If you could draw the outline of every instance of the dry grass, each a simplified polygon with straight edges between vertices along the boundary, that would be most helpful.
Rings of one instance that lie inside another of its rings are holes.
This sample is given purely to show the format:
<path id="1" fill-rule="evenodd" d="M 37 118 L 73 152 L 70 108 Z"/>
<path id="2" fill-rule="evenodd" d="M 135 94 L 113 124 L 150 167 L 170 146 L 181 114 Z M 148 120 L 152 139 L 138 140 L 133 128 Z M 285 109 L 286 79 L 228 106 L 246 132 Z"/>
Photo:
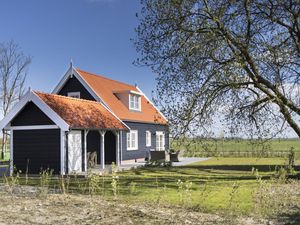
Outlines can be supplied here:
<path id="1" fill-rule="evenodd" d="M 5 185 L 0 188 L 1 192 L 0 199 L 2 206 L 0 209 L 0 223 L 9 224 L 66 224 L 123 224 L 246 224 L 267 224 L 266 220 L 257 219 L 242 217 L 226 217 L 216 214 L 212 214 L 197 212 L 183 208 L 178 207 L 156 206 L 153 204 L 131 204 L 127 202 L 113 201 L 107 201 L 98 196 L 78 195 L 48 194 L 46 198 L 39 196 L 32 187 L 15 187 L 13 198 L 11 195 L 5 194 L 6 190 Z"/>

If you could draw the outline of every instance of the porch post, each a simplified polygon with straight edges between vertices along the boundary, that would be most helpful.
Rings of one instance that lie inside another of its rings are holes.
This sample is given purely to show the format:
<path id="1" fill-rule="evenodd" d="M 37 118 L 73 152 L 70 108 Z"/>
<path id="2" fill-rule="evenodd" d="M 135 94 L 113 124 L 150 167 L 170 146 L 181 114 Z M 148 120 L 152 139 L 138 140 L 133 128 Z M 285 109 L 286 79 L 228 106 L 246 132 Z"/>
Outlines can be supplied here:
<path id="1" fill-rule="evenodd" d="M 87 172 L 87 136 L 89 132 L 89 130 L 84 130 L 84 171 Z"/>
<path id="2" fill-rule="evenodd" d="M 66 171 L 65 170 L 65 148 L 66 150 L 65 145 L 65 131 L 61 130 L 60 133 L 60 139 L 61 137 L 60 144 L 60 162 L 61 164 L 60 169 L 60 173 L 61 175 L 65 175 Z"/>
<path id="3" fill-rule="evenodd" d="M 13 129 L 10 129 L 10 165 L 9 169 L 10 167 L 9 175 L 12 176 L 13 174 L 14 169 L 13 156 Z"/>
<path id="4" fill-rule="evenodd" d="M 105 138 L 104 138 L 106 131 L 101 130 L 99 131 L 100 135 L 100 140 L 101 138 L 100 145 L 100 150 L 101 164 L 100 169 L 105 169 L 105 156 L 104 145 L 105 147 L 104 143 L 105 144 L 104 142 Z"/>
<path id="5" fill-rule="evenodd" d="M 120 146 L 119 142 L 120 143 L 119 141 L 120 137 L 119 133 L 121 132 L 117 131 L 116 132 L 116 165 L 119 166 L 120 166 L 120 155 L 119 144 Z"/>

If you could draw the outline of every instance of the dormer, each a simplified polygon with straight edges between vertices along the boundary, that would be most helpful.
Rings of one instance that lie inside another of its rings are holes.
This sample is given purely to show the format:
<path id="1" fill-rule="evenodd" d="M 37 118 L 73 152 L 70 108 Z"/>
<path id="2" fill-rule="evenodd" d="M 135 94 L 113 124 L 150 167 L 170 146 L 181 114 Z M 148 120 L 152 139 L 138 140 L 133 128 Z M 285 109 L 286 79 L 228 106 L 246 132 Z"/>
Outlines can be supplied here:
<path id="1" fill-rule="evenodd" d="M 139 92 L 132 90 L 124 90 L 122 91 L 118 91 L 114 92 L 114 93 L 123 104 L 127 106 L 130 111 L 134 111 L 141 112 L 142 109 L 141 104 L 141 98 L 142 94 Z"/>

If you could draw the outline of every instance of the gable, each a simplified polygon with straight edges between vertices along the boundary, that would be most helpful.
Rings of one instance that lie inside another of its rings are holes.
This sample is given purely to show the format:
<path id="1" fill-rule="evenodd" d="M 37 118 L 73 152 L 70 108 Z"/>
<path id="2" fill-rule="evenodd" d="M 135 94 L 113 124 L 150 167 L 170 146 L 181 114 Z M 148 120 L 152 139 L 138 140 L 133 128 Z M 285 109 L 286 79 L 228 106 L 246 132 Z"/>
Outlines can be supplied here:
<path id="1" fill-rule="evenodd" d="M 113 114 L 119 119 L 123 121 L 142 122 L 154 124 L 169 124 L 165 117 L 144 94 L 138 87 L 114 80 L 106 77 L 93 74 L 79 69 L 75 69 L 71 63 L 70 67 L 58 84 L 51 93 L 55 94 L 67 96 L 69 92 L 80 92 L 80 98 L 100 102 Z M 138 110 L 129 106 L 129 94 L 131 93 L 139 95 L 139 104 Z M 120 98 L 120 93 L 127 93 L 127 96 Z"/>
<path id="2" fill-rule="evenodd" d="M 89 100 L 96 101 L 95 99 L 86 89 L 81 83 L 75 76 L 71 76 L 73 77 L 69 77 L 69 78 L 65 83 L 61 89 L 57 94 L 65 96 L 68 96 L 68 92 L 80 92 L 80 98 L 83 99 Z"/>
<path id="3" fill-rule="evenodd" d="M 16 116 L 11 122 L 11 126 L 19 126 L 38 125 L 54 125 L 55 123 L 42 111 L 32 102 L 28 102 L 25 106 Z"/>

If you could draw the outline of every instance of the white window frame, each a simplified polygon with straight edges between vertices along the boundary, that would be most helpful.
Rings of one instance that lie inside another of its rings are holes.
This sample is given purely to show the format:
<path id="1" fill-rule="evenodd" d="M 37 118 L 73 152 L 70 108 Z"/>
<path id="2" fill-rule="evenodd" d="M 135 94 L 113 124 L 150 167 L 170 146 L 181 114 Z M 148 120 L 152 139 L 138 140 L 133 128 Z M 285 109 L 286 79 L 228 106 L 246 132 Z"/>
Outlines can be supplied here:
<path id="1" fill-rule="evenodd" d="M 80 92 L 68 92 L 67 96 L 68 94 L 68 97 L 76 98 L 79 98 L 80 100 Z"/>
<path id="2" fill-rule="evenodd" d="M 147 130 L 146 133 L 146 147 L 151 147 L 151 132 Z"/>
<path id="3" fill-rule="evenodd" d="M 159 151 L 164 151 L 165 149 L 165 133 L 162 131 L 157 131 L 156 134 L 156 150 Z M 160 144 L 160 136 L 162 136 L 162 138 L 161 141 L 162 141 Z"/>
<path id="4" fill-rule="evenodd" d="M 129 108 L 130 110 L 141 111 L 141 96 L 134 94 L 129 94 Z"/>
<path id="5" fill-rule="evenodd" d="M 127 140 L 126 138 L 127 144 L 127 150 L 138 150 L 138 131 L 136 130 L 131 130 L 131 131 L 127 133 Z"/>

